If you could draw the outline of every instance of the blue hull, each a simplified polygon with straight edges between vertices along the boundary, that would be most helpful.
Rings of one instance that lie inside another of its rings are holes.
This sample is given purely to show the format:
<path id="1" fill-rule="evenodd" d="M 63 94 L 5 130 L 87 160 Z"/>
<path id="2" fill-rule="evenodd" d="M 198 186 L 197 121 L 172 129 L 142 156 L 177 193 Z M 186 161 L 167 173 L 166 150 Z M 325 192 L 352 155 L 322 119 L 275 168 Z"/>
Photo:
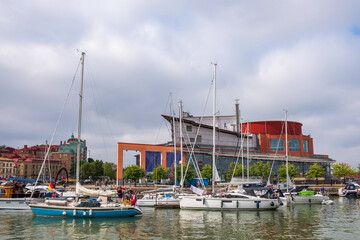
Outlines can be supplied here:
<path id="1" fill-rule="evenodd" d="M 60 208 L 55 208 L 37 207 L 31 206 L 31 210 L 35 213 L 36 216 L 61 217 L 82 218 L 91 218 L 124 217 L 131 217 L 142 214 L 141 210 L 136 208 L 128 209 L 116 209 L 94 208 L 78 208 L 74 209 Z"/>

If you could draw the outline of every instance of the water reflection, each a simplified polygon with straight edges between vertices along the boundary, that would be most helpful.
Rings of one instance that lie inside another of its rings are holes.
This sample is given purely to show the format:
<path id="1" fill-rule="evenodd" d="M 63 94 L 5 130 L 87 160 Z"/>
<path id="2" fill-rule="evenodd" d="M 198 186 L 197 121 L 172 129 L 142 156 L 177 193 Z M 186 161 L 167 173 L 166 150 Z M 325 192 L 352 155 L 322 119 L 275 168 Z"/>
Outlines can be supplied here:
<path id="1" fill-rule="evenodd" d="M 356 239 L 360 232 L 360 208 L 358 199 L 335 198 L 335 205 L 295 205 L 280 208 L 275 211 L 201 211 L 170 209 L 162 209 L 144 208 L 143 216 L 130 218 L 79 219 L 65 218 L 53 218 L 35 217 L 31 211 L 0 211 L 0 239 L 25 239 L 105 239 L 192 239 L 196 238 L 213 239 L 287 239 L 291 238 L 300 239 Z"/>

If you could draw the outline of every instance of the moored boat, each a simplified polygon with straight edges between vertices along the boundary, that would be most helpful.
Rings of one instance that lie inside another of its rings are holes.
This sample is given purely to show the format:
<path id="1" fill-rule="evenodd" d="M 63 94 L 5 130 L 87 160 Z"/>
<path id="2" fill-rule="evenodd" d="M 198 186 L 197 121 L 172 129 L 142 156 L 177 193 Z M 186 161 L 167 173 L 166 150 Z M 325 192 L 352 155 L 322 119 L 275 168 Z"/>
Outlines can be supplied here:
<path id="1" fill-rule="evenodd" d="M 345 187 L 343 188 L 339 188 L 338 191 L 338 195 L 341 197 L 360 197 L 360 188 L 359 184 L 355 183 L 347 183 Z"/>
<path id="2" fill-rule="evenodd" d="M 115 194 L 115 192 L 99 192 L 99 195 L 104 194 L 106 201 L 98 201 L 94 199 L 87 201 L 81 201 L 79 198 L 81 191 L 87 191 L 80 184 L 79 177 L 80 179 L 80 154 L 81 128 L 82 108 L 83 86 L 84 64 L 85 53 L 82 52 L 81 62 L 82 70 L 80 88 L 80 94 L 78 128 L 78 142 L 76 168 L 76 194 L 75 199 L 71 198 L 63 199 L 53 199 L 40 203 L 30 203 L 29 205 L 31 209 L 37 216 L 60 217 L 92 218 L 113 217 L 131 217 L 143 214 L 140 208 L 136 206 L 136 201 L 130 205 L 117 203 L 112 201 L 108 195 Z"/>

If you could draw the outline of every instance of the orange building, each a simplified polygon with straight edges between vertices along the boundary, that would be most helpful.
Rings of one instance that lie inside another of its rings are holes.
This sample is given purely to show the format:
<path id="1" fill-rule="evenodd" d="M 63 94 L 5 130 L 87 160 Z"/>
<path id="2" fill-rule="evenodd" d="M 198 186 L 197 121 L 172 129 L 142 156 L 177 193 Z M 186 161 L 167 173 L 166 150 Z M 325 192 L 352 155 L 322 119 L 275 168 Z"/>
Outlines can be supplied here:
<path id="1" fill-rule="evenodd" d="M 298 122 L 287 121 L 287 134 L 288 144 L 285 143 L 285 121 L 265 121 L 249 122 L 237 124 L 235 116 L 217 116 L 216 135 L 216 165 L 220 175 L 224 178 L 230 164 L 239 160 L 240 150 L 242 146 L 245 158 L 245 162 L 249 161 L 250 165 L 259 161 L 265 162 L 269 162 L 273 167 L 274 174 L 277 175 L 277 171 L 281 165 L 285 163 L 286 145 L 288 148 L 288 159 L 289 163 L 297 167 L 300 175 L 304 176 L 311 166 L 316 163 L 322 165 L 326 171 L 327 176 L 331 176 L 331 163 L 336 162 L 327 155 L 319 154 L 314 154 L 313 140 L 311 136 L 302 134 L 302 124 Z M 184 145 L 183 159 L 187 162 L 195 162 L 199 165 L 200 169 L 206 164 L 212 164 L 212 131 L 213 127 L 209 124 L 212 122 L 212 117 L 194 117 L 189 114 L 185 114 L 183 121 L 183 137 L 182 141 Z M 173 140 L 165 144 L 159 145 L 127 143 L 117 143 L 118 152 L 117 175 L 119 180 L 122 180 L 123 162 L 123 151 L 131 150 L 140 152 L 140 158 L 139 165 L 148 172 L 152 172 L 153 168 L 160 165 L 166 168 L 170 167 L 174 162 L 174 148 Z M 177 145 L 177 151 L 179 154 L 180 130 L 179 118 L 163 115 L 170 125 L 172 129 L 175 124 L 175 137 Z M 236 131 L 238 125 L 242 133 Z M 173 135 L 170 139 L 174 139 Z M 246 159 L 247 155 L 250 159 Z M 175 122 L 173 125 L 173 118 Z"/>

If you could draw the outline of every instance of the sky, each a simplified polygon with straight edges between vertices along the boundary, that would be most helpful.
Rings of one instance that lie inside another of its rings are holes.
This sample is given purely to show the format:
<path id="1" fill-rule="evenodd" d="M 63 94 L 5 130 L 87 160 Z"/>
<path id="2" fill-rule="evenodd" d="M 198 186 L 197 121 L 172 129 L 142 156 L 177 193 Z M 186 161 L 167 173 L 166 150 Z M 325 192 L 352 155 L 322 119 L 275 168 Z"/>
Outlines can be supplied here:
<path id="1" fill-rule="evenodd" d="M 90 157 L 116 163 L 116 142 L 156 144 L 171 141 L 169 128 L 160 115 L 169 113 L 170 94 L 176 112 L 178 103 L 182 100 L 184 110 L 201 117 L 205 107 L 205 115 L 211 115 L 212 108 L 206 102 L 213 75 L 213 63 L 217 62 L 217 109 L 221 115 L 233 115 L 235 111 L 235 99 L 239 99 L 243 121 L 284 120 L 284 109 L 288 110 L 288 120 L 303 123 L 303 135 L 310 134 L 314 141 L 315 154 L 324 154 L 337 161 L 348 163 L 355 168 L 360 162 L 360 1 L 268 1 L 160 0 L 86 1 L 0 0 L 0 144 L 16 148 L 50 142 L 73 79 L 74 83 L 52 142 L 57 144 L 68 139 L 73 132 L 77 136 L 79 81 L 81 72 L 77 69 L 80 59 L 80 51 L 86 52 L 85 63 L 83 117 L 82 136 L 87 141 Z M 125 165 L 134 164 L 133 152 L 125 153 Z"/>

